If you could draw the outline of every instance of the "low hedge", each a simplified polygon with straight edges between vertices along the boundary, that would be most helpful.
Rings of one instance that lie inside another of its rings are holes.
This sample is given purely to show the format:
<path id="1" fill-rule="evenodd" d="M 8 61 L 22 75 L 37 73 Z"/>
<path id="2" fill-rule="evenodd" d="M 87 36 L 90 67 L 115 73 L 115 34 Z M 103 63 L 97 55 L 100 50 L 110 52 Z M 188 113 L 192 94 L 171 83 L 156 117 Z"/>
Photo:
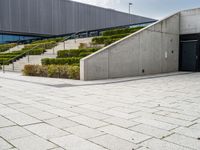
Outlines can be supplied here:
<path id="1" fill-rule="evenodd" d="M 60 37 L 58 38 L 53 38 L 41 40 L 38 40 L 31 43 L 34 44 L 38 44 L 46 42 L 57 42 L 55 43 L 60 42 L 64 40 L 64 37 Z"/>
<path id="2" fill-rule="evenodd" d="M 76 49 L 66 50 L 62 50 L 57 52 L 57 58 L 61 58 L 72 57 L 84 57 L 85 55 L 86 53 L 90 53 L 90 54 L 97 51 L 98 50 L 100 49 L 98 48 L 88 48 L 86 49 Z M 83 54 L 84 56 L 82 56 Z"/>
<path id="3" fill-rule="evenodd" d="M 29 44 L 24 47 L 23 50 L 29 50 L 35 47 L 40 48 L 50 49 L 56 46 L 57 45 L 55 41 L 50 41 L 52 42 L 47 42 L 39 43 Z"/>
<path id="4" fill-rule="evenodd" d="M 17 56 L 18 55 L 4 55 L 1 57 L 0 55 L 0 58 L 9 58 L 10 59 Z"/>
<path id="5" fill-rule="evenodd" d="M 111 43 L 107 41 L 116 41 L 116 39 L 121 39 L 131 34 L 120 34 L 118 35 L 108 36 L 104 36 L 93 38 L 92 41 L 94 44 L 103 44 L 107 45 L 107 43 Z"/>
<path id="6" fill-rule="evenodd" d="M 70 65 L 79 63 L 81 58 L 79 57 L 70 57 L 68 58 L 45 58 L 41 60 L 43 66 L 44 65 L 63 65 L 67 64 Z"/>
<path id="7" fill-rule="evenodd" d="M 120 40 L 122 38 L 117 38 L 113 39 L 110 39 L 106 40 L 104 44 L 106 45 L 106 46 L 111 44 L 115 42 Z"/>
<path id="8" fill-rule="evenodd" d="M 4 62 L 5 65 L 7 65 L 9 64 L 10 63 L 6 61 L 9 61 L 10 58 L 0 58 L 0 64 L 1 66 Z"/>
<path id="9" fill-rule="evenodd" d="M 101 37 L 96 37 L 92 39 L 92 43 L 97 44 L 105 44 L 105 41 L 109 39 L 112 39 L 108 36 L 104 36 L 106 37 L 103 36 Z"/>
<path id="10" fill-rule="evenodd" d="M 8 53 L 4 53 L 0 54 L 0 59 L 3 58 L 10 58 L 7 60 L 13 59 L 13 61 L 15 61 L 27 55 L 27 54 L 32 55 L 39 55 L 43 54 L 46 50 L 47 49 L 54 48 L 52 47 L 56 46 L 56 42 L 52 41 L 51 42 L 47 42 L 36 44 L 30 44 L 26 45 L 23 49 L 19 51 L 15 51 Z M 8 64 L 12 62 L 6 62 L 6 61 L 5 59 L 4 64 Z M 0 65 L 2 65 L 3 61 L 0 61 Z M 29 53 L 25 53 L 29 51 L 30 51 Z M 15 56 L 20 56 L 18 57 Z"/>
<path id="11" fill-rule="evenodd" d="M 129 33 L 125 33 L 127 34 L 119 34 L 111 36 L 110 35 L 111 39 L 123 38 L 131 34 Z"/>
<path id="12" fill-rule="evenodd" d="M 119 34 L 122 34 L 133 33 L 145 27 L 136 27 L 134 28 L 124 28 L 116 29 L 105 31 L 101 34 L 104 36 L 111 36 Z"/>
<path id="13" fill-rule="evenodd" d="M 15 47 L 17 44 L 0 44 L 0 52 L 4 52 L 10 49 L 11 48 Z"/>
<path id="14" fill-rule="evenodd" d="M 29 55 L 40 55 L 44 53 L 45 52 L 45 48 L 38 48 L 34 49 L 34 50 L 29 52 Z"/>
<path id="15" fill-rule="evenodd" d="M 79 55 L 79 57 L 85 57 L 92 54 L 94 52 L 81 52 Z"/>
<path id="16" fill-rule="evenodd" d="M 13 52 L 5 53 L 0 53 L 0 57 L 7 55 L 17 55 L 21 54 L 21 51 L 11 51 Z"/>
<path id="17" fill-rule="evenodd" d="M 23 74 L 27 76 L 34 76 L 45 77 L 60 78 L 77 79 L 77 80 L 80 79 L 80 70 L 79 66 L 60 65 L 25 65 L 23 70 Z"/>

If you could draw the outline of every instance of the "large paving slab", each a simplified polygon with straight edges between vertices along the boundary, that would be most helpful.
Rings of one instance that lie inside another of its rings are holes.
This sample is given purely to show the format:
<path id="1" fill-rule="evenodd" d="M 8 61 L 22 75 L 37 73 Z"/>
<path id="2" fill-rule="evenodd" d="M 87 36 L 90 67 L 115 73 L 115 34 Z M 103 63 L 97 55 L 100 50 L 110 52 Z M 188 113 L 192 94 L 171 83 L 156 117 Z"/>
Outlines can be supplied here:
<path id="1" fill-rule="evenodd" d="M 69 80 L 32 77 L 26 77 L 13 73 L 8 73 L 4 74 L 0 73 L 0 149 L 5 150 L 103 150 L 199 150 L 200 146 L 199 142 L 200 136 L 200 73 L 179 73 L 167 74 L 134 78 L 118 79 L 85 82 Z"/>

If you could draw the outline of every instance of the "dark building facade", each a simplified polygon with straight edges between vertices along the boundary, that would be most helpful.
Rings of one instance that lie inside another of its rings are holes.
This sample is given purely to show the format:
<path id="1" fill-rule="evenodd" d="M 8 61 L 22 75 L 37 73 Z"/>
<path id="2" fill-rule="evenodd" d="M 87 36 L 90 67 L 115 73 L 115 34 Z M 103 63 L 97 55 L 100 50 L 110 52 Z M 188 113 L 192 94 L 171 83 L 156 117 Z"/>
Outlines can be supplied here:
<path id="1" fill-rule="evenodd" d="M 75 33 L 79 31 L 94 31 L 106 29 L 116 27 L 139 24 L 150 23 L 156 20 L 152 19 L 134 15 L 130 15 L 126 13 L 85 4 L 67 0 L 0 0 L 0 43 L 13 40 L 22 40 L 29 39 L 37 37 L 48 36 L 65 35 Z"/>

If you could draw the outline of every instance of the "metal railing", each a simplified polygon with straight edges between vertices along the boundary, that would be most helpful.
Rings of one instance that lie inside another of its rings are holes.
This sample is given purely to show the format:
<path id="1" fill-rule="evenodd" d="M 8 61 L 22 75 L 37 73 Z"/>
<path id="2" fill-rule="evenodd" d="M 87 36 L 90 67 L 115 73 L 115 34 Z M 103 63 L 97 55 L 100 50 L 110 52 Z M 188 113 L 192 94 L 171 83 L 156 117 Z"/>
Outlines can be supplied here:
<path id="1" fill-rule="evenodd" d="M 64 37 L 63 41 L 60 42 L 63 42 L 64 46 L 63 44 L 64 47 L 63 47 L 65 50 L 65 42 L 73 37 L 75 37 L 74 39 L 76 40 L 76 37 L 75 36 L 79 35 L 82 31 L 83 33 L 83 30 L 81 30 L 69 36 Z"/>
<path id="2" fill-rule="evenodd" d="M 30 60 L 30 52 L 31 52 L 37 48 L 41 47 L 41 44 L 37 45 L 29 50 L 24 52 L 25 53 L 22 53 L 10 59 L 5 61 L 3 59 L 2 66 L 3 73 L 5 73 L 5 65 L 8 65 L 12 63 L 12 71 L 16 70 L 15 69 L 15 67 L 14 63 L 18 58 L 22 58 L 23 56 L 27 56 L 27 61 L 29 64 Z M 63 48 L 65 49 L 65 42 L 73 37 L 75 37 L 75 39 L 76 39 L 75 35 L 76 36 L 83 31 L 78 31 L 80 32 L 77 32 L 69 36 L 64 37 L 62 41 L 59 42 L 63 42 L 64 46 Z M 53 54 L 55 54 L 54 47 L 58 44 L 54 44 L 56 45 L 52 48 L 53 50 Z M 46 50 L 45 46 L 46 48 L 46 44 L 44 44 L 44 47 Z"/>
<path id="3" fill-rule="evenodd" d="M 11 63 L 12 63 L 12 69 L 14 72 L 15 67 L 14 69 L 14 63 L 18 58 L 22 58 L 23 56 L 27 56 L 27 60 L 29 64 L 30 60 L 29 58 L 30 54 L 29 56 L 30 52 L 31 52 L 37 48 L 38 48 L 42 45 L 36 45 L 36 46 L 27 51 L 25 51 L 25 52 L 18 55 L 10 59 L 5 61 L 3 59 L 2 66 L 3 73 L 5 73 L 5 65 L 7 65 Z M 45 44 L 44 45 L 45 47 Z"/>

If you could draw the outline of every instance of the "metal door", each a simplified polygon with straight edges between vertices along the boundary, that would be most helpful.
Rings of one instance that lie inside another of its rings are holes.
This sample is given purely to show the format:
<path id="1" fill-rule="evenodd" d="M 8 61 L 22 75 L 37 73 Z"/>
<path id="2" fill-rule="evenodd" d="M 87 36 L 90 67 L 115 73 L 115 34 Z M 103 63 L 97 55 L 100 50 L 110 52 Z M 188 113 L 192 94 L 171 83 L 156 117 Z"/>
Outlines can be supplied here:
<path id="1" fill-rule="evenodd" d="M 198 58 L 199 60 L 198 51 L 198 41 L 196 40 L 193 40 L 189 41 L 181 41 L 181 53 L 180 58 L 181 56 L 180 61 L 180 70 L 183 71 L 191 71 L 193 72 L 198 71 Z"/>

